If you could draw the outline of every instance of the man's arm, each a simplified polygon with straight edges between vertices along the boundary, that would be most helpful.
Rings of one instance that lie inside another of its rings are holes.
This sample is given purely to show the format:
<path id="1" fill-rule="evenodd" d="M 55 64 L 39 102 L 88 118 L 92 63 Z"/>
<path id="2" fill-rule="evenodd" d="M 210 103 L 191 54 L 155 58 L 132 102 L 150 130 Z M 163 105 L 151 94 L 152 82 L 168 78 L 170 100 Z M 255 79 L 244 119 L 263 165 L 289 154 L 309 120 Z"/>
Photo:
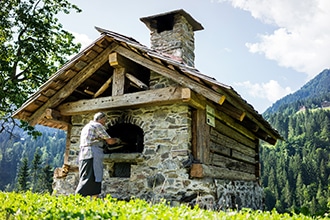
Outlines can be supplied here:
<path id="1" fill-rule="evenodd" d="M 122 141 L 118 138 L 109 138 L 104 140 L 108 143 L 107 144 L 111 145 L 116 144 L 120 144 L 121 142 Z"/>

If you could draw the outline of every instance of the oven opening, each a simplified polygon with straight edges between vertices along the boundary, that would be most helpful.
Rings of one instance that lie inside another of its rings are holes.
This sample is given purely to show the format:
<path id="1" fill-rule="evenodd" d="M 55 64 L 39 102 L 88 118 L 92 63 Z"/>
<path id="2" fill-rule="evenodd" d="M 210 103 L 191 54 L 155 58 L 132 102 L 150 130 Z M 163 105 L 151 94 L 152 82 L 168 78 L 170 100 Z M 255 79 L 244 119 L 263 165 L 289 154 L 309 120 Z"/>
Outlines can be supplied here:
<path id="1" fill-rule="evenodd" d="M 127 123 L 120 123 L 112 126 L 108 126 L 107 133 L 112 137 L 120 138 L 122 142 L 122 144 L 118 145 L 108 145 L 108 146 L 104 153 L 142 153 L 144 145 L 143 142 L 144 138 L 143 131 L 139 126 L 133 124 Z"/>

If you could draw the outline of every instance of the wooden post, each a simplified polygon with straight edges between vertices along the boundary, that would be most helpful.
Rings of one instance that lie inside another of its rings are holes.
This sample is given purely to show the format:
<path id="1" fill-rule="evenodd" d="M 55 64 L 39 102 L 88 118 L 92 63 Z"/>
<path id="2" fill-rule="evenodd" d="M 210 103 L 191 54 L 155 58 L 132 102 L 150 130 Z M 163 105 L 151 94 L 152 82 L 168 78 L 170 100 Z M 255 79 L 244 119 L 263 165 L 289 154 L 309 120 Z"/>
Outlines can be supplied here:
<path id="1" fill-rule="evenodd" d="M 64 157 L 64 164 L 69 164 L 69 155 L 70 151 L 71 139 L 71 135 L 72 125 L 68 125 L 67 129 L 66 140 L 66 145 Z"/>
<path id="2" fill-rule="evenodd" d="M 193 144 L 194 142 L 193 147 L 194 157 L 202 163 L 207 164 L 209 164 L 210 146 L 209 147 L 210 137 L 210 128 L 208 124 L 207 126 L 206 119 L 206 111 L 202 109 L 198 109 L 193 112 Z"/>
<path id="3" fill-rule="evenodd" d="M 125 75 L 125 68 L 119 67 L 121 68 L 115 68 L 114 70 L 112 86 L 112 96 L 114 96 L 123 95 L 124 93 Z"/>

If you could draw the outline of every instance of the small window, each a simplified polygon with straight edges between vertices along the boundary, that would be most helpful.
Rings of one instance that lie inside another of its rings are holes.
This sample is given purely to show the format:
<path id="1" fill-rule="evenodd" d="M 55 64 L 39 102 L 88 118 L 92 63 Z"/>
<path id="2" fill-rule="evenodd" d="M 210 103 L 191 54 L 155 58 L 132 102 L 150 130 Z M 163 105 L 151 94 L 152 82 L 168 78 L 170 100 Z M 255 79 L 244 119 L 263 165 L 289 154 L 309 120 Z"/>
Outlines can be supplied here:
<path id="1" fill-rule="evenodd" d="M 113 177 L 118 177 L 129 178 L 131 173 L 131 163 L 115 163 L 114 166 L 114 170 Z"/>

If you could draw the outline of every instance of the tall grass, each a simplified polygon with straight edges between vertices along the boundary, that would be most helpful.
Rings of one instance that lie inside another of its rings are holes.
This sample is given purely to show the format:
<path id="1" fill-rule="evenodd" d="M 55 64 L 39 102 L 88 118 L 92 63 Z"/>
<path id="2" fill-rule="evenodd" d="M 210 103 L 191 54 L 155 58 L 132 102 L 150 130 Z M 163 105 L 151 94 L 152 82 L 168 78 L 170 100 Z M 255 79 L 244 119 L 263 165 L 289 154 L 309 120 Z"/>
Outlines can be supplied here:
<path id="1" fill-rule="evenodd" d="M 152 204 L 139 199 L 133 199 L 128 202 L 117 200 L 108 196 L 103 199 L 91 199 L 87 197 L 82 197 L 78 195 L 60 196 L 55 196 L 48 194 L 39 194 L 28 192 L 21 193 L 11 192 L 0 192 L 0 219 L 61 219 L 126 219 L 132 220 L 136 219 L 151 220 L 160 219 L 164 220 L 171 219 L 208 219 L 206 220 L 219 219 L 223 220 L 230 219 L 242 220 L 271 219 L 281 219 L 285 220 L 290 219 L 313 219 L 307 216 L 294 214 L 280 214 L 275 211 L 270 212 L 254 211 L 248 209 L 244 209 L 239 211 L 221 211 L 219 212 L 201 209 L 197 207 L 191 208 L 184 205 L 173 207 L 169 206 L 166 201 L 156 204 Z"/>

